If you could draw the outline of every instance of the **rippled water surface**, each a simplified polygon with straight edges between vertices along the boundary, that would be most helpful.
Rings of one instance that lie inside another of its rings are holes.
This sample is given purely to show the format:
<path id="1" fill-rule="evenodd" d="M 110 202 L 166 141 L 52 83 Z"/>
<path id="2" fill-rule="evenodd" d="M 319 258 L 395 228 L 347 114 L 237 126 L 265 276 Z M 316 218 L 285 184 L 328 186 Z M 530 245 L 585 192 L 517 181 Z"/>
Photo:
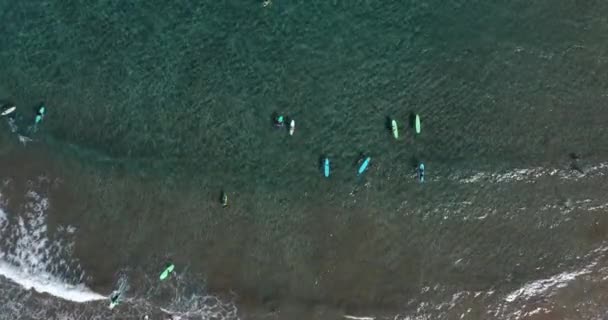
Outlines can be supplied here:
<path id="1" fill-rule="evenodd" d="M 594 318 L 604 314 L 605 257 L 607 229 L 608 115 L 606 108 L 606 4 L 601 2 L 549 1 L 278 1 L 225 1 L 198 3 L 155 1 L 0 1 L 0 100 L 18 105 L 14 118 L 3 118 L 0 136 L 0 270 L 5 310 L 34 319 L 93 317 L 137 318 L 170 314 L 187 319 L 229 318 L 260 319 L 331 319 L 342 317 L 433 319 L 443 318 L 484 319 Z M 296 121 L 295 135 L 271 126 L 273 111 Z M 111 312 L 101 300 L 123 284 L 125 302 Z M 168 260 L 176 264 L 176 274 L 167 282 L 158 282 L 158 274 Z M 325 180 L 318 165 L 322 156 L 332 160 L 332 176 Z M 33 126 L 34 111 L 43 101 L 48 109 L 42 124 Z M 363 154 L 372 158 L 369 170 L 357 177 L 357 162 Z M 418 184 L 414 168 L 420 161 L 426 165 L 426 183 Z M 416 136 L 409 124 L 414 113 L 422 118 L 422 133 Z M 401 136 L 395 141 L 387 127 L 388 119 L 397 119 Z M 229 196 L 229 206 L 223 209 L 219 201 L 222 190 Z M 23 287 L 52 295 L 39 295 Z"/>

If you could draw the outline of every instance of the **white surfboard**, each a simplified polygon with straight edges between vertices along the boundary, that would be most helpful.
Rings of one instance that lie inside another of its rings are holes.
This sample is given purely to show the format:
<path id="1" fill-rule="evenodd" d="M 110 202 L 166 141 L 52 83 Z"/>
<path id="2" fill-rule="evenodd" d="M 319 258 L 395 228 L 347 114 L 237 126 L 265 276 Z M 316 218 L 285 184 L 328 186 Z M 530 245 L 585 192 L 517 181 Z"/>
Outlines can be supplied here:
<path id="1" fill-rule="evenodd" d="M 16 110 L 16 106 L 11 106 L 0 113 L 0 116 L 4 116 L 8 115 L 12 113 Z"/>

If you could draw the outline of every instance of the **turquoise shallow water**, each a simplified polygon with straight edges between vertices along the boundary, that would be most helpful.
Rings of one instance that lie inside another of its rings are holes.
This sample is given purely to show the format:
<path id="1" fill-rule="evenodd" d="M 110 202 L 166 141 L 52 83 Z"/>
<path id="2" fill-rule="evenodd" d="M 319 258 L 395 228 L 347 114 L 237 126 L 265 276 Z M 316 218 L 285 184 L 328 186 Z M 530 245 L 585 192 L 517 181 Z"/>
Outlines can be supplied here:
<path id="1" fill-rule="evenodd" d="M 586 217 L 564 217 L 558 212 L 536 214 L 547 203 L 563 203 L 566 199 L 594 195 L 600 182 L 564 183 L 550 179 L 537 184 L 462 184 L 448 177 L 481 172 L 493 173 L 533 167 L 569 168 L 569 153 L 578 153 L 590 167 L 608 156 L 604 85 L 606 69 L 603 14 L 606 4 L 567 2 L 411 1 L 275 1 L 265 9 L 256 1 L 215 1 L 204 4 L 189 3 L 94 1 L 1 2 L 0 96 L 19 105 L 17 121 L 22 131 L 48 145 L 48 171 L 67 181 L 55 219 L 80 226 L 80 254 L 96 285 L 106 286 L 116 269 L 126 266 L 145 269 L 168 256 L 194 269 L 217 291 L 233 289 L 260 303 L 281 299 L 364 308 L 401 306 L 424 287 L 438 283 L 454 288 L 485 289 L 496 287 L 507 289 L 545 273 L 559 271 L 559 263 L 596 245 L 603 237 L 594 235 Z M 405 126 L 412 111 L 422 115 L 423 129 L 419 138 L 404 126 L 396 142 L 386 128 L 386 117 L 393 117 Z M 271 127 L 270 115 L 280 111 L 298 122 L 294 137 Z M 48 116 L 36 134 L 26 131 L 34 107 L 43 100 L 48 106 Z M 363 151 L 373 157 L 369 173 L 357 179 L 355 163 Z M 428 184 L 421 186 L 415 183 L 413 167 L 417 159 L 426 162 Z M 319 166 L 320 155 L 332 158 L 332 179 L 323 180 Z M 221 189 L 230 193 L 231 208 L 223 210 L 217 205 Z M 466 266 L 453 266 L 463 256 L 470 260 Z M 486 211 L 496 213 L 478 220 Z M 112 233 L 107 243 L 103 231 Z"/>

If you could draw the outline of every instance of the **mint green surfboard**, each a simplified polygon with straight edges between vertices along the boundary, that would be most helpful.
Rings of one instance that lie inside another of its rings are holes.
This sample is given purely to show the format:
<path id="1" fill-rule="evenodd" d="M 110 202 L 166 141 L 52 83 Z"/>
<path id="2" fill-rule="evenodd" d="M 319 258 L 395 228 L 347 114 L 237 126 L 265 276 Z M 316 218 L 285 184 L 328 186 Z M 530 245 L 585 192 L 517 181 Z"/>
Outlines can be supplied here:
<path id="1" fill-rule="evenodd" d="M 173 264 L 169 264 L 165 269 L 160 275 L 160 279 L 161 281 L 167 279 L 169 276 L 173 271 L 175 267 Z"/>

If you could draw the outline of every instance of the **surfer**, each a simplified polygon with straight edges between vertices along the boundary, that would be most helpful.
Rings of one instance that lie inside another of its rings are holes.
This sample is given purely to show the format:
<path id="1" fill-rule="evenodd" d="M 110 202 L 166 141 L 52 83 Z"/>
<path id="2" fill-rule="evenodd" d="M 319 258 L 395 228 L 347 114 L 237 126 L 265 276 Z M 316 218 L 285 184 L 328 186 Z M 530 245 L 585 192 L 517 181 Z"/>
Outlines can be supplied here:
<path id="1" fill-rule="evenodd" d="M 323 156 L 321 159 L 321 167 L 323 171 L 324 176 L 327 178 L 330 176 L 330 171 L 331 169 L 330 165 L 330 161 L 328 157 Z"/>
<path id="2" fill-rule="evenodd" d="M 585 173 L 580 164 L 579 163 L 580 155 L 576 153 L 570 153 L 570 155 L 569 155 L 572 161 L 570 167 L 571 170 L 574 170 L 580 173 L 580 174 L 584 174 Z"/>
<path id="3" fill-rule="evenodd" d="M 417 169 L 418 179 L 420 183 L 422 183 L 424 182 L 425 174 L 425 167 L 423 163 L 420 163 Z"/>
<path id="4" fill-rule="evenodd" d="M 121 294 L 121 292 L 117 290 L 112 293 L 110 297 L 110 304 L 109 308 L 112 309 L 118 305 L 120 301 L 119 301 Z"/>
<path id="5" fill-rule="evenodd" d="M 35 124 L 37 124 L 42 121 L 45 115 L 46 108 L 44 104 L 41 104 L 36 113 L 35 120 Z"/>
<path id="6" fill-rule="evenodd" d="M 223 208 L 224 206 L 224 208 L 228 206 L 228 197 L 226 193 L 227 192 L 222 191 L 221 193 L 221 197 L 220 201 Z"/>
<path id="7" fill-rule="evenodd" d="M 273 125 L 277 128 L 283 128 L 285 125 L 285 117 L 282 115 L 275 115 L 273 118 Z"/>

